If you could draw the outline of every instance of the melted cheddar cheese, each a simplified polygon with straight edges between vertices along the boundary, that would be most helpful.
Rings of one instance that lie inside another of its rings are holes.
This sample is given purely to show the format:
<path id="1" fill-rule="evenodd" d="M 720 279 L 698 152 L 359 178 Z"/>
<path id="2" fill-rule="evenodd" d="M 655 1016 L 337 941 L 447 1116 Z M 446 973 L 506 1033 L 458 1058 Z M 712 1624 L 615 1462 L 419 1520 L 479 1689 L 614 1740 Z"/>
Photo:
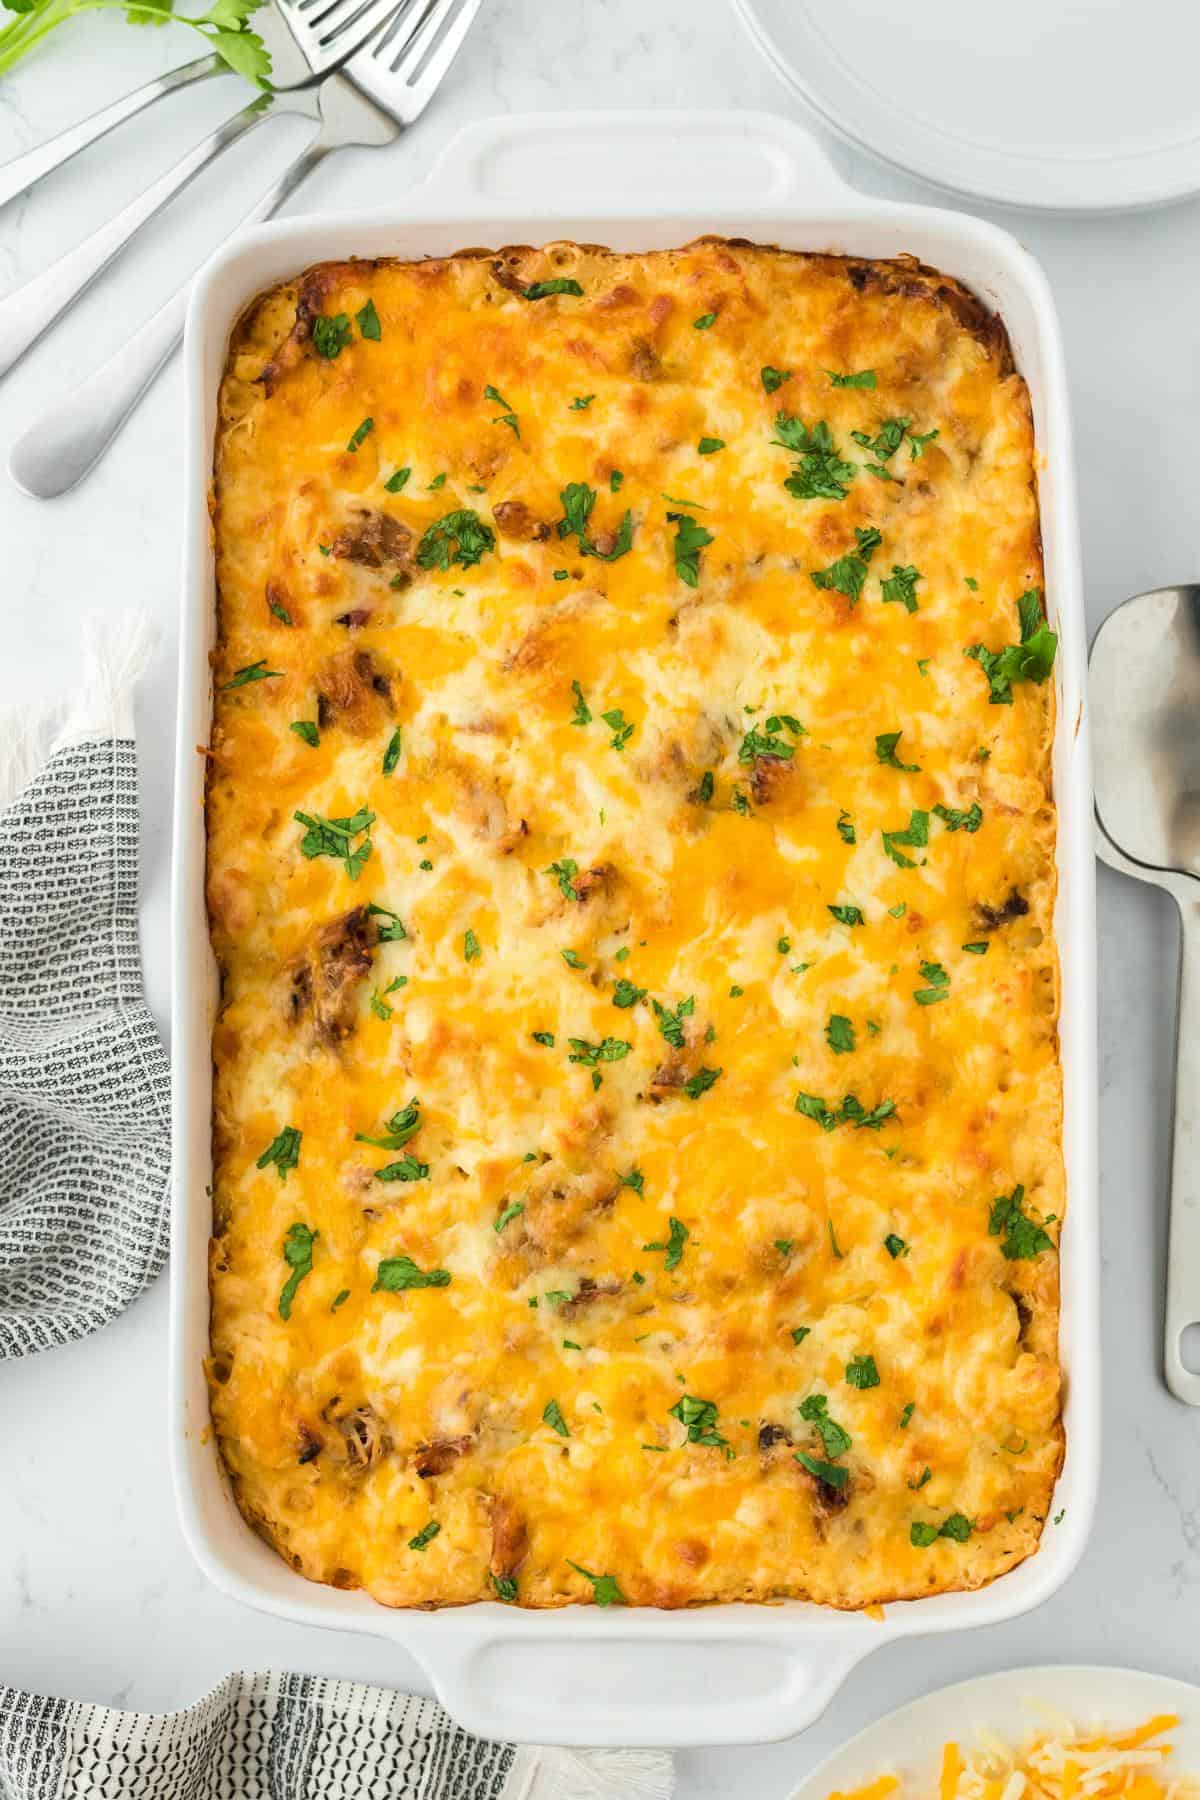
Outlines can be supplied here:
<path id="1" fill-rule="evenodd" d="M 220 615 L 208 797 L 210 915 L 222 986 L 216 1029 L 210 1396 L 221 1450 L 243 1513 L 303 1575 L 407 1606 L 477 1601 L 676 1605 L 803 1596 L 843 1608 L 987 1583 L 1036 1549 L 1061 1458 L 1057 1243 L 1063 1209 L 1050 749 L 1053 725 L 1030 408 L 1001 329 L 959 285 L 906 259 L 873 264 L 704 240 L 679 250 L 632 256 L 563 244 L 429 261 L 326 264 L 260 297 L 237 326 L 222 387 L 213 500 Z"/>

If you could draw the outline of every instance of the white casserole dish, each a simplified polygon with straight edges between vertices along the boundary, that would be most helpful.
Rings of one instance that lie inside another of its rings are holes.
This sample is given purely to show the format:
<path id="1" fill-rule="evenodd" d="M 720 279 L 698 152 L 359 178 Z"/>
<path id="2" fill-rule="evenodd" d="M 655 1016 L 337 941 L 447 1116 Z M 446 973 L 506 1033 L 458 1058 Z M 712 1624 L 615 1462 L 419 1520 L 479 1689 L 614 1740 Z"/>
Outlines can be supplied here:
<path id="1" fill-rule="evenodd" d="M 423 185 L 384 211 L 287 220 L 239 236 L 209 264 L 194 289 L 185 342 L 187 495 L 174 857 L 174 1170 L 170 1416 L 172 1463 L 184 1532 L 202 1568 L 221 1589 L 249 1604 L 303 1623 L 366 1633 L 404 1645 L 423 1665 L 440 1699 L 464 1726 L 482 1736 L 567 1744 L 675 1746 L 782 1739 L 814 1721 L 857 1661 L 892 1639 L 997 1622 L 1037 1606 L 1067 1578 L 1085 1548 L 1099 1473 L 1099 1273 L 1097 1212 L 1094 895 L 1084 616 L 1065 374 L 1054 305 L 1041 270 L 1006 232 L 960 213 L 867 200 L 846 188 L 806 133 L 769 115 L 610 113 L 499 119 L 465 129 Z M 1063 1241 L 1062 1357 L 1066 1378 L 1067 1455 L 1040 1553 L 987 1588 L 888 1606 L 882 1619 L 795 1603 L 673 1611 L 583 1608 L 530 1612 L 492 1602 L 431 1612 L 387 1610 L 364 1595 L 308 1584 L 246 1526 L 231 1497 L 212 1438 L 202 1363 L 207 1352 L 211 1057 L 210 1033 L 217 988 L 204 904 L 203 744 L 209 739 L 215 606 L 208 498 L 218 389 L 230 330 L 245 305 L 263 288 L 327 257 L 446 254 L 464 247 L 574 239 L 634 250 L 676 245 L 704 232 L 879 258 L 907 252 L 960 278 L 1003 317 L 1034 404 L 1049 612 L 1060 639 L 1054 780 L 1059 811 L 1057 928 L 1063 975 L 1062 1040 L 1069 1203 Z M 379 1680 L 389 1680 L 389 1652 L 380 1648 Z"/>

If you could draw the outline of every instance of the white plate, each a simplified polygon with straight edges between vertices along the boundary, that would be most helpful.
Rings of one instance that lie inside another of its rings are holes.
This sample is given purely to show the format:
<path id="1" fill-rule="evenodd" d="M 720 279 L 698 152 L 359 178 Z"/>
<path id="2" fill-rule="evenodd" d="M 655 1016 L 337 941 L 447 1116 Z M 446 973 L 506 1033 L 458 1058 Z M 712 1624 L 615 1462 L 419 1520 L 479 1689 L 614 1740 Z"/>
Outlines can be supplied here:
<path id="1" fill-rule="evenodd" d="M 1157 204 L 1200 192 L 1200 7 L 1195 0 L 1008 0 L 999 8 L 974 0 L 924 0 L 904 7 L 880 0 L 733 0 L 734 8 L 777 73 L 834 128 L 857 144 L 940 186 L 1002 204 L 1057 211 L 1109 211 Z"/>
<path id="2" fill-rule="evenodd" d="M 825 1800 L 835 1790 L 847 1792 L 891 1771 L 903 1776 L 910 1800 L 936 1793 L 942 1746 L 950 1738 L 965 1746 L 984 1728 L 1017 1743 L 1046 1722 L 1035 1710 L 1036 1705 L 1049 1706 L 1083 1728 L 1130 1728 L 1159 1713 L 1177 1713 L 1181 1723 L 1168 1734 L 1176 1752 L 1171 1767 L 1177 1772 L 1200 1774 L 1200 1687 L 1147 1672 L 1084 1665 L 1051 1665 L 1003 1671 L 938 1690 L 883 1717 L 833 1754 L 795 1789 L 788 1800 Z"/>

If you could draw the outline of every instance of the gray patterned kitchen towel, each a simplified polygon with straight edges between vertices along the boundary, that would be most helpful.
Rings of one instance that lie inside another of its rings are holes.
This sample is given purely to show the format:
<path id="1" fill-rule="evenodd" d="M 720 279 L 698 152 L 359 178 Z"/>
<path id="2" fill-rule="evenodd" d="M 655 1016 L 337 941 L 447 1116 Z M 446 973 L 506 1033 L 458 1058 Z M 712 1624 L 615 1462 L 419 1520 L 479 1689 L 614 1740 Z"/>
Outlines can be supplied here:
<path id="1" fill-rule="evenodd" d="M 140 1714 L 31 1695 L 0 1686 L 0 1797 L 4 1800 L 223 1800 L 668 1800 L 674 1784 L 670 1758 L 662 1753 L 615 1750 L 575 1752 L 481 1741 L 462 1731 L 436 1702 L 348 1682 L 290 1674 L 232 1674 L 195 1706 L 171 1714 Z"/>
<path id="2" fill-rule="evenodd" d="M 138 820 L 132 692 L 150 643 L 146 626 L 133 620 L 84 642 L 81 689 L 65 706 L 0 710 L 0 1358 L 22 1356 L 85 1336 L 112 1320 L 154 1280 L 166 1257 L 169 1160 L 169 1065 L 143 996 L 137 932 Z"/>

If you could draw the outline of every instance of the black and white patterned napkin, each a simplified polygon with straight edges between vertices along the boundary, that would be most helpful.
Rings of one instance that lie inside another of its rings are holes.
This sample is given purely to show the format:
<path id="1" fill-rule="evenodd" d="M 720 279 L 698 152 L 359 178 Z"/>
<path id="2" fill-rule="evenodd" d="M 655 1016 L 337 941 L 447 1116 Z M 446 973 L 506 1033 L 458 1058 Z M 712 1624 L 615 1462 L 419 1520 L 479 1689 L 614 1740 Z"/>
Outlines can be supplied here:
<path id="1" fill-rule="evenodd" d="M 154 1280 L 166 1258 L 169 1167 L 169 1064 L 143 996 L 137 932 L 138 818 L 131 692 L 147 654 L 147 630 L 133 625 L 106 641 L 93 633 L 84 646 L 81 690 L 65 708 L 0 712 L 0 1358 L 18 1357 L 83 1337 L 111 1321 Z"/>
<path id="2" fill-rule="evenodd" d="M 465 1734 L 436 1702 L 352 1683 L 296 1674 L 231 1674 L 211 1693 L 187 1710 L 160 1715 L 125 1712 L 26 1694 L 0 1686 L 0 1796 L 8 1800 L 247 1800 L 669 1800 L 673 1785 L 671 1759 L 660 1752 L 614 1751 L 573 1752 L 486 1742 Z"/>

